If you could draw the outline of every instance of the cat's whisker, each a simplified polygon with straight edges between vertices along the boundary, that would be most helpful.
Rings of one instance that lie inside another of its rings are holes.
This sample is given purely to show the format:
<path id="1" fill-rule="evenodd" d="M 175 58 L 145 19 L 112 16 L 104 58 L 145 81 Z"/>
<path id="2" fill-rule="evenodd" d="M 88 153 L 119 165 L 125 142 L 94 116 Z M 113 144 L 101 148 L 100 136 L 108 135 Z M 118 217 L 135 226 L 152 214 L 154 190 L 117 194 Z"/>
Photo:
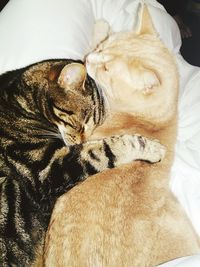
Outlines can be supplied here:
<path id="1" fill-rule="evenodd" d="M 36 134 L 38 136 L 50 138 L 57 139 L 63 139 L 60 133 L 61 132 L 56 132 L 46 131 L 44 130 L 43 132 Z"/>
<path id="2" fill-rule="evenodd" d="M 51 128 L 52 129 L 46 129 L 39 126 L 33 126 L 32 125 L 31 130 L 36 130 L 36 133 L 35 131 L 34 136 L 39 136 L 49 138 L 58 139 L 62 139 L 62 137 L 59 131 L 59 130 Z"/>
<path id="3" fill-rule="evenodd" d="M 56 128 L 50 128 L 46 127 L 42 128 L 44 127 L 33 125 L 35 126 L 31 126 L 31 129 L 34 130 L 40 131 L 44 133 L 45 132 L 51 133 L 55 133 L 55 134 L 59 133 L 58 129 Z"/>
<path id="4" fill-rule="evenodd" d="M 43 134 L 39 134 L 39 136 L 41 136 L 51 138 L 58 139 L 62 139 L 61 135 L 58 133 L 59 134 L 51 133 L 45 133 Z"/>

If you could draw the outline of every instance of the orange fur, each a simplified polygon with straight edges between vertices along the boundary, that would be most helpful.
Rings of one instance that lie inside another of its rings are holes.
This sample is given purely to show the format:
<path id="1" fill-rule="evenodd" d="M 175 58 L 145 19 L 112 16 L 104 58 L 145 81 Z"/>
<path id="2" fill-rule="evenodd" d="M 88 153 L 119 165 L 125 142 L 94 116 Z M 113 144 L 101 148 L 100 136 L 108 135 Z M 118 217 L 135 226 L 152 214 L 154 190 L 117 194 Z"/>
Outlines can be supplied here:
<path id="1" fill-rule="evenodd" d="M 142 22 L 140 26 L 140 30 L 137 34 L 129 33 L 114 34 L 99 46 L 99 50 L 88 56 L 89 60 L 99 57 L 99 63 L 88 62 L 89 73 L 102 85 L 110 107 L 111 114 L 103 125 L 97 129 L 92 138 L 99 138 L 115 134 L 130 133 L 139 133 L 149 137 L 157 138 L 167 149 L 166 157 L 160 163 L 150 164 L 143 162 L 135 162 L 121 167 L 106 171 L 91 177 L 62 196 L 56 203 L 46 237 L 46 241 L 44 257 L 44 263 L 46 267 L 56 266 L 85 267 L 138 267 L 154 266 L 178 257 L 200 253 L 200 248 L 197 236 L 182 208 L 169 189 L 169 183 L 170 169 L 173 161 L 177 127 L 177 113 L 178 75 L 175 62 L 173 57 L 160 41 L 154 31 L 148 11 L 144 8 Z M 101 60 L 101 54 L 105 52 L 107 57 L 106 62 Z M 149 73 L 139 86 L 139 81 L 145 77 L 147 72 Z M 146 93 L 147 87 L 151 88 L 150 92 Z M 107 68 L 111 68 L 109 75 Z M 136 46 L 138 51 L 133 52 Z M 120 69 L 121 62 L 124 67 Z"/>

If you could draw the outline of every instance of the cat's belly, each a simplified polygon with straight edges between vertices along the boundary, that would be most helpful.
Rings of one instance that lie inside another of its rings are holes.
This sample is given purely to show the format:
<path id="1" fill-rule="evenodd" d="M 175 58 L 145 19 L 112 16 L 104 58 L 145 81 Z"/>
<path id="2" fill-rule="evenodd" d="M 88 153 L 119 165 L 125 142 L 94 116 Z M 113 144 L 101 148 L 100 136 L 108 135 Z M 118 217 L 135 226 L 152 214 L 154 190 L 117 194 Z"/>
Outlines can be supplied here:
<path id="1" fill-rule="evenodd" d="M 153 168 L 147 164 L 138 162 L 131 165 L 127 165 L 117 169 L 109 170 L 91 177 L 83 183 L 61 197 L 58 201 L 56 205 L 47 235 L 46 252 L 45 251 L 46 266 L 80 266 L 93 267 L 99 266 L 103 267 L 142 266 L 153 266 L 160 263 L 177 257 L 200 252 L 197 244 L 196 237 L 181 208 L 169 191 L 166 181 L 158 179 L 166 175 L 166 169 L 161 169 L 159 163 L 155 164 Z"/>

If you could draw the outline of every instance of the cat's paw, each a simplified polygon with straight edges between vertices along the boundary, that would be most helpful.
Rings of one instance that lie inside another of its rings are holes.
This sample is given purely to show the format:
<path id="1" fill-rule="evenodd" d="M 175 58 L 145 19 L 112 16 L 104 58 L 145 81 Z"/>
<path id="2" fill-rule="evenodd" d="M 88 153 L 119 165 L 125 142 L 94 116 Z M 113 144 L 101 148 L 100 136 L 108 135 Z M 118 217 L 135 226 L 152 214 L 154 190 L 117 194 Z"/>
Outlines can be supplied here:
<path id="1" fill-rule="evenodd" d="M 140 143 L 141 147 L 141 156 L 140 160 L 143 160 L 148 161 L 152 163 L 155 163 L 160 161 L 164 158 L 166 153 L 166 149 L 159 141 L 159 140 L 154 139 L 152 140 L 145 137 L 139 136 L 138 135 L 138 139 Z"/>
<path id="2" fill-rule="evenodd" d="M 154 140 L 148 138 L 137 134 L 131 135 L 126 134 L 126 135 L 121 136 L 123 144 L 124 147 L 122 147 L 121 154 L 123 155 L 124 159 L 123 158 L 124 163 L 127 163 L 134 160 L 139 160 L 148 161 L 152 163 L 155 163 L 160 161 L 164 158 L 166 151 L 165 146 L 161 145 L 159 141 L 154 139 Z"/>
<path id="3" fill-rule="evenodd" d="M 163 159 L 165 155 L 165 151 L 166 151 L 164 146 L 160 144 L 158 140 L 153 140 L 137 134 L 132 135 L 126 134 L 124 135 L 118 136 L 114 136 L 110 138 L 105 139 L 106 143 L 109 145 L 110 149 L 115 157 L 115 166 L 121 165 L 122 164 L 129 163 L 135 160 L 140 160 L 147 161 L 153 163 L 159 162 Z"/>
<path id="4" fill-rule="evenodd" d="M 107 21 L 103 19 L 100 19 L 96 21 L 94 25 L 93 38 L 93 39 L 90 46 L 91 46 L 91 51 L 95 50 L 96 47 L 109 36 L 110 31 L 110 27 Z"/>
<path id="5" fill-rule="evenodd" d="M 110 31 L 110 27 L 108 22 L 107 21 L 103 19 L 100 19 L 96 21 L 94 26 L 96 31 L 103 33 L 107 35 L 108 35 L 109 31 Z"/>

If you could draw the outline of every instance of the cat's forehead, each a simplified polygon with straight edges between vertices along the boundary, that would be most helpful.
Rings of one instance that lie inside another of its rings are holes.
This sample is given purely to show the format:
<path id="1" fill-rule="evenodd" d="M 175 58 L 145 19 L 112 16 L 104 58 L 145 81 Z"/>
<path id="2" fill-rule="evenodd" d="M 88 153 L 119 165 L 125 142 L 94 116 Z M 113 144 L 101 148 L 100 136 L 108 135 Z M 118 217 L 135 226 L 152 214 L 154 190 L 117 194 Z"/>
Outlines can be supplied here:
<path id="1" fill-rule="evenodd" d="M 71 90 L 66 91 L 66 92 L 59 88 L 60 89 L 56 92 L 51 94 L 51 98 L 55 104 L 61 108 L 65 109 L 70 107 L 71 108 L 78 112 L 82 110 L 83 109 L 92 109 L 93 105 L 93 102 L 91 97 L 86 95 L 83 95 L 83 93 Z"/>
<path id="2" fill-rule="evenodd" d="M 158 51 L 164 49 L 164 45 L 162 43 L 160 39 L 154 36 L 134 35 L 131 33 L 126 32 L 128 33 L 123 33 L 121 37 L 121 33 L 115 34 L 99 45 L 97 49 L 92 53 L 88 56 L 91 58 L 94 54 L 96 58 L 95 62 L 97 63 L 101 63 L 102 60 L 106 62 L 113 60 L 115 61 L 117 56 L 118 57 L 122 58 L 131 57 L 129 56 L 134 57 L 134 53 L 136 53 L 136 55 L 141 55 L 144 50 L 145 54 L 147 50 L 158 49 Z M 98 54 L 100 55 L 101 54 L 103 59 L 101 60 Z"/>
<path id="3" fill-rule="evenodd" d="M 119 33 L 114 33 L 109 36 L 108 37 L 108 38 L 98 45 L 97 50 L 102 50 L 106 48 L 106 47 L 110 47 L 117 44 L 117 42 L 125 40 L 130 37 L 130 32 L 117 32 Z"/>

